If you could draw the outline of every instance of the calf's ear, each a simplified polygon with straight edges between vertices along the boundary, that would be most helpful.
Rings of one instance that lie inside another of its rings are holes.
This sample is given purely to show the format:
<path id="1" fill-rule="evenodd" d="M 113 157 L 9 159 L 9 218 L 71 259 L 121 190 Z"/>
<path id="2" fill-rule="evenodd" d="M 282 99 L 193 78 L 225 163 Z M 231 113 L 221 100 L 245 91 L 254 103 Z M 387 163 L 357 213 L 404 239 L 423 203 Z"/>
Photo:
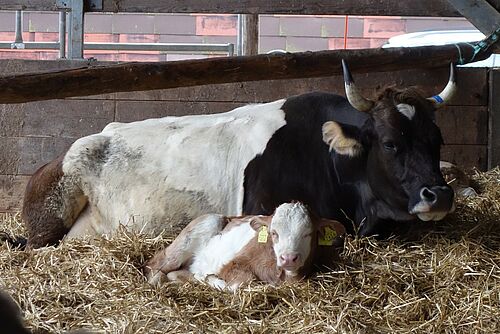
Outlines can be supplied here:
<path id="1" fill-rule="evenodd" d="M 259 231 L 262 226 L 264 225 L 269 226 L 272 218 L 272 216 L 256 216 L 252 218 L 250 222 L 250 226 L 256 231 Z"/>
<path id="2" fill-rule="evenodd" d="M 329 146 L 330 150 L 334 150 L 336 152 L 341 155 L 345 155 L 351 157 L 355 157 L 361 154 L 363 149 L 362 145 L 359 140 L 359 130 L 355 127 L 342 124 L 333 121 L 329 121 L 324 123 L 322 127 L 323 141 Z"/>
<path id="3" fill-rule="evenodd" d="M 344 226 L 340 222 L 333 220 L 321 218 L 317 226 L 318 232 L 318 246 L 333 246 L 337 247 L 342 246 L 343 242 L 342 236 L 346 233 Z"/>
<path id="4" fill-rule="evenodd" d="M 330 230 L 331 230 L 335 231 L 336 237 L 341 236 L 345 234 L 346 232 L 344 225 L 339 222 L 338 221 L 329 219 L 322 218 L 319 220 L 318 227 L 318 232 L 320 236 L 324 237 L 326 233 Z"/>

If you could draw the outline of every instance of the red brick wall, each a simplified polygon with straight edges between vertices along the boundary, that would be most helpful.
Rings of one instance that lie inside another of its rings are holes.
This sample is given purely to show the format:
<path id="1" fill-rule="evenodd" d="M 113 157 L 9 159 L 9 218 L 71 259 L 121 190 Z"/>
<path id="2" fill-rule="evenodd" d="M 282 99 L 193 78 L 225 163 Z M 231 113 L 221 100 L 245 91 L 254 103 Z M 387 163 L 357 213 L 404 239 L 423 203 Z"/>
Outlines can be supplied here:
<path id="1" fill-rule="evenodd" d="M 236 43 L 237 19 L 236 15 L 166 14 L 87 14 L 85 20 L 85 40 L 91 42 L 135 42 L 198 43 Z M 260 52 L 266 52 L 275 49 L 280 49 L 292 52 L 297 51 L 335 49 L 344 48 L 344 36 L 345 16 L 311 16 L 261 15 L 260 20 Z M 368 17 L 350 16 L 348 22 L 348 33 L 347 48 L 360 48 L 379 47 L 393 36 L 410 32 L 430 30 L 457 29 L 472 29 L 472 25 L 462 18 L 413 18 L 391 17 Z M 58 13 L 24 13 L 23 35 L 24 41 L 57 41 Z M 84 57 L 93 57 L 105 61 L 153 61 L 183 59 L 184 55 L 167 54 L 159 52 L 87 51 Z M 57 59 L 57 51 L 9 50 L 0 50 L 0 58 Z M 0 12 L 0 41 L 13 41 L 15 16 L 14 12 Z"/>

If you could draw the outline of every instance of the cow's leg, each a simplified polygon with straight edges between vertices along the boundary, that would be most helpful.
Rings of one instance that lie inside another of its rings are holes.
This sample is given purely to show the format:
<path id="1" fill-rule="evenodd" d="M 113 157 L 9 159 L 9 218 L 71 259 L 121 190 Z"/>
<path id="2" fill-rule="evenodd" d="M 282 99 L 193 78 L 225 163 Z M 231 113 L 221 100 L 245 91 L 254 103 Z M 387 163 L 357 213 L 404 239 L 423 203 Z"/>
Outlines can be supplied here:
<path id="1" fill-rule="evenodd" d="M 23 205 L 22 216 L 26 226 L 28 237 L 27 247 L 31 248 L 36 248 L 48 245 L 53 245 L 60 241 L 70 229 L 73 223 L 87 203 L 87 199 L 80 188 L 72 177 L 64 175 L 62 168 L 63 155 L 42 167 L 32 176 L 28 183 L 25 194 Z"/>
<path id="2" fill-rule="evenodd" d="M 170 272 L 177 270 L 186 265 L 197 251 L 205 246 L 211 238 L 221 232 L 227 224 L 226 217 L 219 215 L 212 214 L 210 215 L 204 215 L 197 218 L 190 222 L 181 232 L 168 247 L 158 252 L 145 264 L 144 269 L 145 274 L 150 284 L 159 284 L 166 278 L 162 277 Z"/>

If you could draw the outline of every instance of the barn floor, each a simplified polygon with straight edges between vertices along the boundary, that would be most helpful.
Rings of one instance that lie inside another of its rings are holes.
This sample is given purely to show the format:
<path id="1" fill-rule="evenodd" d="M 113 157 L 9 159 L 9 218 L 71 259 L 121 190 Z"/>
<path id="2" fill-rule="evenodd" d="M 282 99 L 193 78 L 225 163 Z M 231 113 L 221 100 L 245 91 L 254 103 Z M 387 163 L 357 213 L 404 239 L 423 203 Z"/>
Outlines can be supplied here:
<path id="1" fill-rule="evenodd" d="M 299 284 L 285 285 L 277 288 L 256 284 L 235 294 L 212 290 L 200 284 L 166 285 L 158 288 L 149 286 L 140 272 L 140 265 L 158 249 L 172 241 L 167 237 L 154 238 L 123 231 L 111 239 L 71 241 L 56 248 L 51 247 L 32 251 L 19 251 L 0 245 L 0 285 L 11 294 L 23 309 L 27 325 L 39 333 L 84 328 L 109 333 L 266 332 L 311 333 L 379 332 L 404 333 L 413 331 L 418 333 L 455 332 L 460 333 L 497 332 L 500 327 L 500 168 L 486 173 L 476 173 L 474 178 L 479 187 L 479 197 L 459 201 L 456 212 L 442 222 L 429 224 L 433 231 L 411 241 L 396 238 L 386 241 L 367 239 L 348 239 L 341 257 L 343 261 L 336 270 L 312 278 Z M 13 234 L 24 234 L 18 217 L 7 216 L 0 223 L 0 230 L 6 230 Z"/>

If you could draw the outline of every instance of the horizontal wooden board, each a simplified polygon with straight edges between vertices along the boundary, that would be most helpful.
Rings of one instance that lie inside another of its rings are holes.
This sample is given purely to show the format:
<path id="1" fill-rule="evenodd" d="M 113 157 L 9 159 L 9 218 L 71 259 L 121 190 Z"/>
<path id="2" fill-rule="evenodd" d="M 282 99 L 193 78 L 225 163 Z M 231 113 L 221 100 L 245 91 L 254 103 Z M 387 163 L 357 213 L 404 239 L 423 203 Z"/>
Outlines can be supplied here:
<path id="1" fill-rule="evenodd" d="M 0 175 L 31 175 L 40 167 L 55 158 L 62 153 L 74 142 L 75 138 L 49 137 L 4 137 L 0 139 L 0 170 Z"/>
<path id="2" fill-rule="evenodd" d="M 445 144 L 472 144 L 487 145 L 488 141 L 488 111 L 486 106 L 451 106 L 440 109 L 436 114 L 437 123 L 441 130 Z"/>
<path id="3" fill-rule="evenodd" d="M 150 118 L 156 118 L 168 116 L 180 116 L 198 114 L 210 114 L 228 111 L 241 105 L 241 103 L 221 102 L 193 102 L 153 101 L 146 103 L 142 101 L 117 101 L 116 106 L 116 121 L 121 122 L 129 122 L 147 119 Z"/>
<path id="4" fill-rule="evenodd" d="M 454 163 L 461 167 L 470 168 L 475 167 L 480 170 L 485 171 L 487 167 L 487 145 L 445 145 L 441 152 L 441 159 L 447 161 Z"/>
<path id="5" fill-rule="evenodd" d="M 184 0 L 168 1 L 146 0 L 103 0 L 103 11 L 122 12 L 145 12 L 154 13 L 158 12 L 175 13 L 216 13 L 265 14 L 336 15 L 367 15 L 420 16 L 461 16 L 447 1 L 441 0 L 409 1 L 383 0 L 374 1 L 370 0 L 346 0 L 342 1 L 314 0 L 292 0 L 284 1 L 250 0 L 227 1 L 221 0 Z M 489 0 L 496 8 L 500 8 L 499 0 Z"/>
<path id="6" fill-rule="evenodd" d="M 124 93 L 116 93 L 116 98 L 120 100 L 151 100 L 156 101 L 160 100 L 179 101 L 223 101 L 249 103 L 265 102 L 312 91 L 325 91 L 344 95 L 344 84 L 341 76 L 332 76 L 330 77 L 303 79 L 277 80 L 211 85 L 171 89 Z M 370 73 L 356 74 L 354 78 L 362 92 L 368 97 L 372 97 L 385 86 L 393 86 L 400 87 L 417 86 L 427 95 L 431 96 L 441 91 L 448 80 L 449 69 L 434 69 L 432 70 L 415 70 L 381 73 Z M 459 68 L 457 72 L 458 93 L 450 103 L 452 105 L 487 105 L 488 98 L 487 71 L 483 68 Z"/>
<path id="7" fill-rule="evenodd" d="M 23 197 L 25 189 L 30 177 L 24 176 L 0 175 L 0 212 L 17 212 L 21 210 Z"/>
<path id="8" fill-rule="evenodd" d="M 20 104 L 8 104 L 0 105 L 0 137 L 34 136 L 45 137 L 65 137 L 76 138 L 94 133 L 100 132 L 107 124 L 113 121 L 114 117 L 114 101 L 98 100 L 50 100 L 44 101 Z"/>

